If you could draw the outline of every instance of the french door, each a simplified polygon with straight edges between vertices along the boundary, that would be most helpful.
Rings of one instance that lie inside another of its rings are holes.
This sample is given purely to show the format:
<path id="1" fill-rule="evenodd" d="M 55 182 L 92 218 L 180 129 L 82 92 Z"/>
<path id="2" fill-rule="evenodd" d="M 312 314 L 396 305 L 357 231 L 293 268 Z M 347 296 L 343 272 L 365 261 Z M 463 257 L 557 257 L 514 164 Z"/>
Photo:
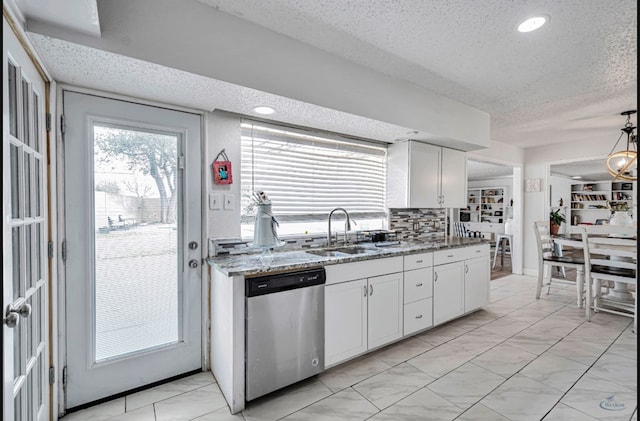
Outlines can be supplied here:
<path id="1" fill-rule="evenodd" d="M 17 39 L 3 15 L 3 295 L 3 420 L 49 420 L 48 355 L 48 292 L 47 285 L 49 278 L 45 253 L 47 230 L 45 125 L 45 83 Z"/>
<path id="2" fill-rule="evenodd" d="M 71 408 L 193 370 L 201 368 L 201 220 L 200 115 L 67 91 L 63 91 L 64 123 L 64 202 L 66 287 L 66 407 Z"/>

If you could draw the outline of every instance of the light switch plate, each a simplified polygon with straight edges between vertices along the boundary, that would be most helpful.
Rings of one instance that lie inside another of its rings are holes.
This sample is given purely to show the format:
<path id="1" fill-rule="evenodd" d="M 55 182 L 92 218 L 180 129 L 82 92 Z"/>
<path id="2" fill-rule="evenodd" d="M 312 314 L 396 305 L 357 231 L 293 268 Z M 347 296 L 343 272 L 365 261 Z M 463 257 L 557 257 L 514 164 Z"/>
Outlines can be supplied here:
<path id="1" fill-rule="evenodd" d="M 221 203 L 220 205 L 221 199 L 221 195 L 219 194 L 210 194 L 209 197 L 209 209 L 212 210 L 220 210 L 221 208 Z"/>
<path id="2" fill-rule="evenodd" d="M 232 194 L 224 194 L 224 209 L 227 210 L 233 210 L 234 208 L 234 195 Z"/>

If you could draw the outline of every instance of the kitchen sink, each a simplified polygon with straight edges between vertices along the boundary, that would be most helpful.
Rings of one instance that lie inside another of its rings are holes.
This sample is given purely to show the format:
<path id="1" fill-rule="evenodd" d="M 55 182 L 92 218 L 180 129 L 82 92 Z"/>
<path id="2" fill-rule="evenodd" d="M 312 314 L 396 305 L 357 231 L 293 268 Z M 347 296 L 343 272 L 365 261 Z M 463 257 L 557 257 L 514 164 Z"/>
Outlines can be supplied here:
<path id="1" fill-rule="evenodd" d="M 307 250 L 306 253 L 321 256 L 336 257 L 367 253 L 369 251 L 367 248 L 359 246 L 346 246 L 344 247 L 340 247 L 320 249 L 311 250 Z"/>

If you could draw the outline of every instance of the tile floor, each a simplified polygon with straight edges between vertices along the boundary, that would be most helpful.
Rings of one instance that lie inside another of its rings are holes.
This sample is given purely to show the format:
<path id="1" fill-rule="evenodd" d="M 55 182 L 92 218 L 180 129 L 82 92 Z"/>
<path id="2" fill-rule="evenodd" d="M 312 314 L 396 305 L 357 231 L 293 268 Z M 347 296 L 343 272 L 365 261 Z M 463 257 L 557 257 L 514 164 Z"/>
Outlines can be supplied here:
<path id="1" fill-rule="evenodd" d="M 478 312 L 381 349 L 250 403 L 241 414 L 231 415 L 211 373 L 202 373 L 127 396 L 65 416 L 62 421 L 93 420 L 120 420 L 139 421 L 190 420 L 207 421 L 230 420 L 387 420 L 391 421 L 412 420 L 510 420 L 515 421 L 538 420 L 552 421 L 589 420 L 637 420 L 637 336 L 632 331 L 632 319 L 599 312 L 590 323 L 584 322 L 583 311 L 575 307 L 575 291 L 569 287 L 555 287 L 540 300 L 535 300 L 535 278 L 526 276 L 510 275 L 491 282 L 491 304 Z"/>

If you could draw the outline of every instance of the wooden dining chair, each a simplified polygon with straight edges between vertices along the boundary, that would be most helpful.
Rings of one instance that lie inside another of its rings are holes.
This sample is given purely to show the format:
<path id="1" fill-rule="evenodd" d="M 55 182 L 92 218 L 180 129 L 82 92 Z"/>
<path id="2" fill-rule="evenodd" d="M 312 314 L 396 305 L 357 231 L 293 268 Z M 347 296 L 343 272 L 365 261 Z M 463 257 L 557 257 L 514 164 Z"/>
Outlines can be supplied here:
<path id="1" fill-rule="evenodd" d="M 586 320 L 590 322 L 593 312 L 607 312 L 633 318 L 633 331 L 637 333 L 637 239 L 631 231 L 627 229 L 620 230 L 613 227 L 608 235 L 590 233 L 586 233 L 585 262 L 586 296 Z M 632 294 L 628 294 L 632 302 L 616 300 L 616 294 L 611 294 L 611 290 L 621 289 L 624 291 L 628 285 L 632 285 L 636 291 Z"/>
<path id="2" fill-rule="evenodd" d="M 550 293 L 552 282 L 561 285 L 572 285 L 576 287 L 577 303 L 577 307 L 582 307 L 584 300 L 584 252 L 581 250 L 579 254 L 575 256 L 559 256 L 554 253 L 554 247 L 553 240 L 550 234 L 550 225 L 548 221 L 535 221 L 534 228 L 538 249 L 538 278 L 536 294 L 536 298 L 540 299 L 542 287 L 548 285 L 547 294 Z M 576 270 L 576 280 L 572 281 L 565 278 L 558 278 L 553 276 L 553 269 L 558 268 L 572 268 Z M 582 249 L 581 241 L 577 240 L 574 245 Z"/>

